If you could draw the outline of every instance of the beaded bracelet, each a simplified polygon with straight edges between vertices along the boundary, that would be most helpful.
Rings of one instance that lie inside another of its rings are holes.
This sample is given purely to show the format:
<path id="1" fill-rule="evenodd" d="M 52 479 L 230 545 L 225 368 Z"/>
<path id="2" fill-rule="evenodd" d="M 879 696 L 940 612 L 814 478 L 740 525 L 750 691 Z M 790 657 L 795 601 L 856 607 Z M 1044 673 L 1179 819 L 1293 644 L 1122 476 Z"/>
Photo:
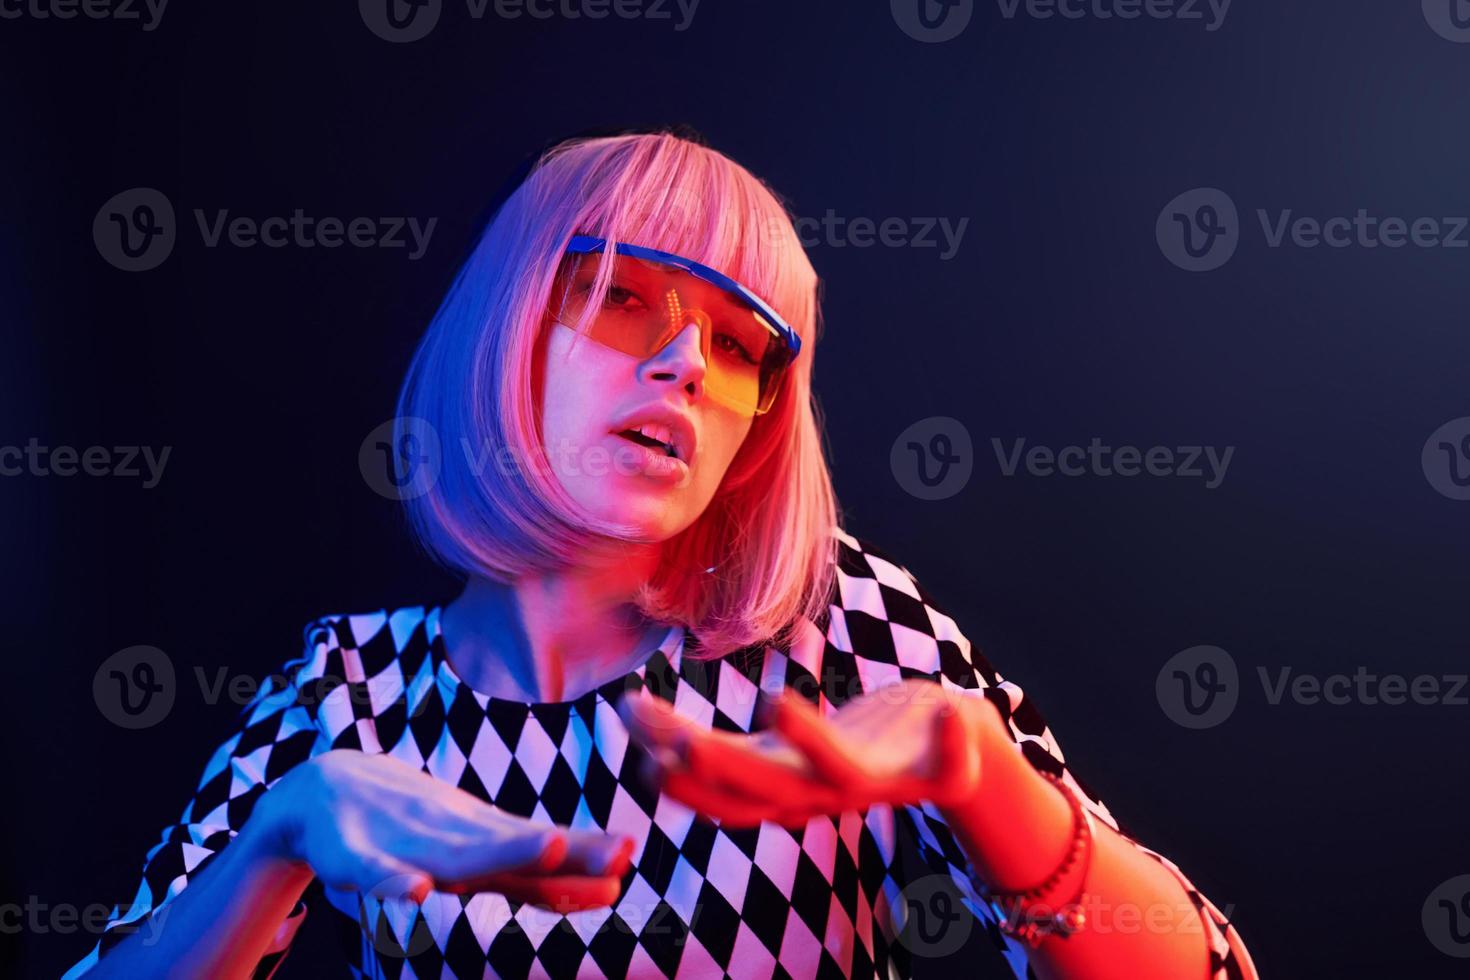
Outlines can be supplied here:
<path id="1" fill-rule="evenodd" d="M 1043 882 L 1029 889 L 1013 891 L 996 890 L 982 881 L 972 868 L 970 878 L 980 897 L 998 904 L 1005 914 L 999 925 L 1003 933 L 1026 942 L 1032 948 L 1036 948 L 1047 936 L 1055 934 L 1065 938 L 1085 927 L 1087 919 L 1081 905 L 1087 874 L 1085 868 L 1072 901 L 1063 904 L 1059 911 L 1042 914 L 1023 910 L 1022 905 L 1035 903 L 1058 885 L 1086 853 L 1086 864 L 1090 866 L 1095 830 L 1091 815 L 1077 792 L 1060 779 L 1050 774 L 1044 774 L 1067 798 L 1073 814 L 1074 828 L 1070 847 L 1062 862 Z"/>

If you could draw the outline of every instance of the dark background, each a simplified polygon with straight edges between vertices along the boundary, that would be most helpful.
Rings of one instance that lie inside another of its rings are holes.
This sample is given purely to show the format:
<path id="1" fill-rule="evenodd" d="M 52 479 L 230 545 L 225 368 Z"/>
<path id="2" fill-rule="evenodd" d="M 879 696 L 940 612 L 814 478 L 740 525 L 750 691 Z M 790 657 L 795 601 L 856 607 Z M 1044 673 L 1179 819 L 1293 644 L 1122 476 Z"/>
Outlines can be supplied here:
<path id="1" fill-rule="evenodd" d="M 787 197 L 798 216 L 969 218 L 959 251 L 816 242 L 809 253 L 825 283 L 826 333 L 817 348 L 816 380 L 848 528 L 898 556 L 1046 712 L 1072 764 L 1140 837 L 1178 862 L 1238 923 L 1265 977 L 1454 977 L 1465 970 L 1426 939 L 1420 908 L 1438 884 L 1470 870 L 1463 706 L 1268 704 L 1255 670 L 1440 674 L 1466 671 L 1469 504 L 1436 493 L 1419 463 L 1429 433 L 1470 411 L 1470 249 L 1268 248 L 1254 214 L 1445 216 L 1470 214 L 1470 48 L 1435 35 L 1418 5 L 1237 0 L 1218 32 L 1200 22 L 1007 19 L 987 0 L 955 40 L 923 44 L 901 31 L 887 4 L 702 1 L 688 31 L 662 20 L 474 20 L 452 0 L 433 34 L 415 43 L 390 44 L 370 33 L 352 3 L 171 5 L 155 32 L 115 21 L 1 19 L 0 300 L 7 341 L 0 362 L 0 444 L 172 446 L 162 481 L 25 475 L 2 479 L 7 792 L 0 869 L 16 900 L 82 907 L 131 899 L 144 853 L 181 808 L 210 750 L 234 728 L 234 709 L 200 698 L 192 668 L 261 676 L 300 652 L 300 627 L 319 615 L 448 599 L 456 584 L 414 550 L 395 504 L 370 490 L 356 463 L 363 437 L 390 416 L 403 368 L 496 190 L 525 154 L 551 138 L 595 126 L 687 121 Z M 310 215 L 438 217 L 427 255 L 413 263 L 402 249 L 204 248 L 191 209 L 264 217 L 302 208 Z M 1094 435 L 1113 445 L 1237 447 L 1226 480 L 1213 491 L 1190 479 L 1002 476 L 989 440 L 1084 446 Z M 1155 217 L 1175 195 L 1200 185 L 1225 189 L 1240 208 L 1244 240 L 1223 269 L 1191 274 L 1168 263 L 1154 237 Z M 94 215 L 114 193 L 142 185 L 164 191 L 179 213 L 179 245 L 158 269 L 127 274 L 104 262 L 90 234 Z M 167 650 L 181 674 L 180 697 L 165 721 L 139 732 L 112 725 L 93 702 L 92 674 L 111 653 L 139 643 Z M 1202 643 L 1228 649 L 1242 672 L 1241 705 L 1224 725 L 1196 732 L 1170 722 L 1155 696 L 1155 678 L 1170 655 Z M 928 503 L 905 493 L 889 468 L 890 447 L 905 426 L 941 414 L 961 420 L 974 440 L 974 476 L 960 494 Z M 6 933 L 8 965 L 29 976 L 55 975 L 88 950 L 95 936 L 32 928 Z M 318 976 L 332 960 L 331 937 L 307 932 L 285 975 Z"/>

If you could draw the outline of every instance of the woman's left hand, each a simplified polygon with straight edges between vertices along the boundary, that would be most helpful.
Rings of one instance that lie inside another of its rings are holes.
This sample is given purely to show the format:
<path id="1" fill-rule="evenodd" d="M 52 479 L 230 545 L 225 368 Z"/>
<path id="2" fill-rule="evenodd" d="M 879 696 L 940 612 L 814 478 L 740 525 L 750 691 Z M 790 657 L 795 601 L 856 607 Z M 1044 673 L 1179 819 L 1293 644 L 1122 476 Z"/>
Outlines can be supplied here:
<path id="1" fill-rule="evenodd" d="M 627 696 L 619 712 L 634 739 L 649 752 L 643 775 L 650 785 L 698 812 L 733 826 L 753 826 L 765 820 L 796 828 L 816 816 L 859 810 L 875 804 L 912 804 L 927 799 L 943 810 L 964 805 L 977 794 L 982 774 L 982 747 L 1005 735 L 999 711 L 982 698 L 957 693 L 930 681 L 912 679 L 849 699 L 828 719 L 807 701 L 789 690 L 767 702 L 771 722 L 765 730 L 747 735 L 707 729 L 675 712 L 667 703 L 644 692 Z"/>

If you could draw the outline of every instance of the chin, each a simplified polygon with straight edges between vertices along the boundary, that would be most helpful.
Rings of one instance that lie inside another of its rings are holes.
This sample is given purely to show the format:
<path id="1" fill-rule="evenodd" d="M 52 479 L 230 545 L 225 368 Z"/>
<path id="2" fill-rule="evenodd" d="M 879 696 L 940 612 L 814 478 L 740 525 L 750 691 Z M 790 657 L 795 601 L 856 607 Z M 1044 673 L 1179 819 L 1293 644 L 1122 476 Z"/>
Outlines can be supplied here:
<path id="1" fill-rule="evenodd" d="M 677 503 L 665 497 L 661 498 L 628 495 L 613 499 L 606 496 L 583 503 L 598 522 L 622 528 L 619 537 L 635 543 L 658 543 L 668 540 L 689 526 L 697 515 L 687 515 L 682 501 Z"/>

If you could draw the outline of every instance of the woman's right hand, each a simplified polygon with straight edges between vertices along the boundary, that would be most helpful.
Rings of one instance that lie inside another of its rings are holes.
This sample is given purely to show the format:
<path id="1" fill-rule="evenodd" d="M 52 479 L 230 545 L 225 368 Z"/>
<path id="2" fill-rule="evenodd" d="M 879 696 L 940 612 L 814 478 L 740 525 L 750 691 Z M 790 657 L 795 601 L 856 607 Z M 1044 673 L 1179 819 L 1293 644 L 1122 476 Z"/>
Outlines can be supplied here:
<path id="1" fill-rule="evenodd" d="M 509 898 L 565 912 L 615 903 L 635 845 L 631 837 L 538 824 L 501 811 L 465 791 L 389 756 L 338 748 L 315 757 L 287 773 L 260 800 L 250 822 L 263 821 L 258 829 L 270 842 L 269 853 L 305 865 L 328 886 L 422 901 L 430 889 L 448 892 L 498 892 Z"/>

